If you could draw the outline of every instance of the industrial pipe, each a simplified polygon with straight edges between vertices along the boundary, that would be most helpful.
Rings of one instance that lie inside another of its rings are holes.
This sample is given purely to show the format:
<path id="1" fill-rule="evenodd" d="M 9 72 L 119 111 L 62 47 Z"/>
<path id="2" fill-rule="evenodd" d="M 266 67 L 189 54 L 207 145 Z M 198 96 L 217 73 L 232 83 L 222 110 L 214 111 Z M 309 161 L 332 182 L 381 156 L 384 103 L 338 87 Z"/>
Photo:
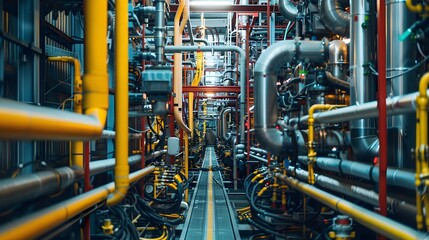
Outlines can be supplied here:
<path id="1" fill-rule="evenodd" d="M 277 96 L 277 89 L 276 85 L 277 81 L 277 72 L 280 67 L 289 62 L 295 62 L 303 60 L 314 63 L 319 63 L 326 60 L 328 48 L 328 44 L 326 40 L 318 41 L 300 40 L 296 39 L 277 42 L 262 52 L 256 63 L 254 71 L 255 79 L 255 91 L 254 95 L 255 109 L 254 119 L 255 121 L 255 135 L 259 143 L 274 154 L 279 155 L 286 150 L 284 147 L 284 137 L 282 132 L 276 129 L 278 117 Z"/>
<path id="2" fill-rule="evenodd" d="M 195 73 L 191 86 L 198 86 L 204 74 L 204 56 L 203 52 L 197 52 L 196 55 L 196 69 Z M 188 125 L 190 129 L 191 133 L 191 138 L 195 137 L 194 136 L 194 112 L 193 114 L 194 108 L 194 94 L 195 93 L 191 92 L 188 95 L 188 113 L 189 111 Z"/>
<path id="3" fill-rule="evenodd" d="M 40 237 L 59 226 L 76 217 L 93 206 L 105 200 L 110 193 L 114 192 L 115 188 L 115 183 L 111 183 L 102 186 L 95 189 L 49 207 L 25 216 L 25 217 L 8 222 L 0 227 L 0 239 L 32 239 Z M 153 165 L 130 174 L 129 177 L 130 182 L 134 182 L 153 172 L 155 168 Z"/>
<path id="4" fill-rule="evenodd" d="M 227 134 L 228 127 L 227 126 L 227 115 L 231 113 L 233 109 L 232 107 L 228 107 L 223 109 L 222 110 L 220 114 L 220 136 L 223 141 L 228 142 L 231 136 Z"/>
<path id="5" fill-rule="evenodd" d="M 190 129 L 186 125 L 183 120 L 182 111 L 182 53 L 178 52 L 174 54 L 174 77 L 173 92 L 175 93 L 174 102 L 174 107 L 173 105 L 175 119 L 178 124 L 180 128 L 189 133 L 190 133 Z M 174 46 L 180 47 L 182 44 L 182 33 L 180 30 L 180 22 L 181 16 L 185 8 L 186 3 L 184 2 L 187 0 L 181 0 L 178 7 L 174 20 Z M 184 21 L 188 21 L 185 18 Z"/>
<path id="6" fill-rule="evenodd" d="M 319 8 L 320 8 L 321 18 L 326 27 L 334 33 L 343 36 L 348 36 L 350 27 L 350 14 L 345 10 L 349 5 L 349 0 L 321 0 Z"/>
<path id="7" fill-rule="evenodd" d="M 289 0 L 279 0 L 279 4 L 278 2 L 280 12 L 284 18 L 285 18 L 290 21 L 295 21 L 298 14 L 298 10 L 296 6 Z"/>
<path id="8" fill-rule="evenodd" d="M 240 57 L 239 64 L 240 68 L 239 72 L 246 73 L 246 68 L 245 61 L 246 55 L 245 51 L 239 47 L 235 46 L 227 46 L 221 45 L 223 46 L 166 46 L 165 49 L 166 52 L 171 52 L 175 53 L 180 52 L 193 52 L 197 51 L 206 52 L 225 52 L 230 51 L 238 53 Z M 245 74 L 240 74 L 240 133 L 240 142 L 244 144 L 245 138 L 244 129 L 244 116 L 246 111 L 245 107 L 246 97 L 246 85 Z"/>
<path id="9" fill-rule="evenodd" d="M 72 167 L 63 167 L 20 176 L 15 178 L 4 179 L 0 180 L 0 203 L 0 209 L 4 209 L 11 206 L 35 199 L 39 197 L 55 193 L 61 191 L 75 182 L 82 179 L 84 172 L 82 168 L 74 166 Z"/>
<path id="10" fill-rule="evenodd" d="M 348 160 L 343 160 L 334 158 L 322 157 L 317 157 L 315 164 L 320 169 L 353 176 L 358 177 L 378 183 L 378 167 L 372 166 L 374 165 Z M 401 169 L 393 168 L 387 168 L 387 184 L 402 187 L 408 189 L 415 190 L 415 182 L 414 173 L 406 171 Z M 307 164 L 308 160 L 308 156 L 299 156 L 298 159 L 302 164 Z"/>
<path id="11" fill-rule="evenodd" d="M 163 58 L 164 58 L 165 36 L 165 17 L 164 19 L 165 11 L 165 0 L 156 0 L 155 3 L 156 14 L 155 15 L 155 24 L 154 28 L 155 34 L 155 44 L 156 64 L 158 65 L 162 65 L 164 61 Z"/>
<path id="12" fill-rule="evenodd" d="M 129 184 L 128 145 L 128 109 L 129 105 L 128 92 L 128 51 L 124 51 L 128 46 L 128 3 L 124 0 L 115 1 L 116 14 L 115 15 L 116 20 L 115 45 L 115 77 L 116 83 L 115 106 L 115 127 L 116 131 L 115 146 L 115 151 L 116 163 L 114 169 L 115 189 L 107 200 L 107 205 L 112 206 L 120 203 L 125 196 L 128 190 Z M 84 19 L 91 22 L 90 14 Z M 98 37 L 103 39 L 104 34 Z M 102 11 L 99 9 L 92 9 L 96 11 Z"/>
<path id="13" fill-rule="evenodd" d="M 79 61 L 77 58 L 66 56 L 59 57 L 48 57 L 48 61 L 58 61 L 63 62 L 72 63 L 74 67 L 73 100 L 73 109 L 75 113 L 82 114 L 82 91 L 81 66 Z M 71 146 L 71 164 L 76 166 L 83 167 L 83 141 L 72 141 Z"/>
<path id="14" fill-rule="evenodd" d="M 316 185 L 321 187 L 332 191 L 349 196 L 374 206 L 378 206 L 379 194 L 371 190 L 367 189 L 360 186 L 352 185 L 336 179 L 321 175 L 315 173 Z M 414 221 L 416 214 L 416 207 L 404 201 L 388 197 L 387 200 L 389 204 L 389 209 L 392 214 L 397 214 L 406 221 Z M 307 181 L 308 177 L 308 172 L 302 169 L 296 169 L 292 167 L 289 167 L 288 174 L 301 180 L 302 181 Z"/>
<path id="15" fill-rule="evenodd" d="M 303 193 L 328 206 L 334 210 L 347 215 L 368 228 L 389 238 L 394 239 L 409 239 L 407 240 L 416 239 L 429 239 L 426 233 L 420 232 L 396 222 L 386 217 L 379 215 L 360 206 L 352 203 L 315 187 L 286 176 L 282 174 L 276 173 L 275 177 L 295 189 Z"/>
<path id="16" fill-rule="evenodd" d="M 102 133 L 101 138 L 104 139 L 115 139 L 116 135 L 116 133 L 115 131 L 107 130 L 103 130 Z M 140 139 L 144 136 L 143 135 L 142 133 L 128 133 L 128 138 L 136 140 L 136 139 Z"/>

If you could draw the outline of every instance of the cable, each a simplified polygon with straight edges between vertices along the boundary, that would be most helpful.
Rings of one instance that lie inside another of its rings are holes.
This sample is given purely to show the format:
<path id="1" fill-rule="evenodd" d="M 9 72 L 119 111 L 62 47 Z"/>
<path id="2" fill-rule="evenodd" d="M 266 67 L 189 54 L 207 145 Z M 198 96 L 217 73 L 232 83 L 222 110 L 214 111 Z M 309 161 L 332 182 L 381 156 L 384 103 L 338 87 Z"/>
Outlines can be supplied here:
<path id="1" fill-rule="evenodd" d="M 429 60 L 429 56 L 426 56 L 424 59 L 412 67 L 406 70 L 399 74 L 391 76 L 387 76 L 386 79 L 387 80 L 389 80 L 400 77 L 416 69 L 428 60 Z M 378 76 L 378 72 L 374 69 L 372 65 L 368 65 L 369 68 L 375 76 Z"/>

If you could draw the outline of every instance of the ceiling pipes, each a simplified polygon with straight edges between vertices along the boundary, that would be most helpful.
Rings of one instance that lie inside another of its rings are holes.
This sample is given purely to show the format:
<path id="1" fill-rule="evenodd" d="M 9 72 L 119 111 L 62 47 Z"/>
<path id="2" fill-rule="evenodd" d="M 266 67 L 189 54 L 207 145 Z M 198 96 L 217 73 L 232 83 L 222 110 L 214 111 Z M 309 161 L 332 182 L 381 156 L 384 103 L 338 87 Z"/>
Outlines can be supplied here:
<path id="1" fill-rule="evenodd" d="M 262 53 L 256 63 L 254 68 L 255 82 L 254 92 L 255 110 L 254 118 L 255 126 L 255 135 L 259 143 L 271 152 L 277 155 L 281 154 L 288 149 L 284 146 L 284 134 L 276 128 L 278 117 L 277 90 L 277 72 L 285 63 L 298 62 L 303 60 L 314 63 L 320 63 L 326 60 L 328 53 L 328 43 L 325 39 L 321 41 L 300 40 L 297 39 L 278 42 L 272 45 L 264 51 Z"/>

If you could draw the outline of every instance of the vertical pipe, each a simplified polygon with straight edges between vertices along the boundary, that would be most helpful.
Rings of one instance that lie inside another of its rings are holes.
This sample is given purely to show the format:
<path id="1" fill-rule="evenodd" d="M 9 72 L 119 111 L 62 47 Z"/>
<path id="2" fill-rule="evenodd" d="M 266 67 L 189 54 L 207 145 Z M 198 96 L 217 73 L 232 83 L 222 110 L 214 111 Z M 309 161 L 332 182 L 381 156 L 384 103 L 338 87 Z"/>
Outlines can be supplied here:
<path id="1" fill-rule="evenodd" d="M 155 19 L 155 28 L 154 26 L 155 34 L 155 44 L 156 64 L 158 65 L 163 65 L 164 47 L 165 41 L 164 37 L 165 31 L 165 21 L 164 16 L 165 0 L 156 0 L 155 5 L 155 12 L 156 10 Z"/>
<path id="2" fill-rule="evenodd" d="M 128 5 L 126 0 L 118 0 L 115 2 L 116 12 L 116 28 L 115 39 L 116 43 L 115 48 L 115 76 L 116 84 L 115 107 L 115 126 L 116 130 L 115 147 L 116 162 L 114 170 L 115 174 L 115 191 L 111 194 L 107 200 L 107 205 L 112 206 L 117 204 L 122 201 L 128 191 L 129 183 L 128 146 L 128 51 L 124 51 L 128 46 Z"/>
<path id="3" fill-rule="evenodd" d="M 84 142 L 83 145 L 83 153 L 84 177 L 84 192 L 89 192 L 92 188 L 92 187 L 90 183 L 90 142 Z M 90 216 L 88 215 L 89 216 L 85 216 L 84 220 L 83 229 L 83 239 L 90 239 Z"/>
<path id="4" fill-rule="evenodd" d="M 172 109 L 170 111 L 169 125 L 170 133 L 170 137 L 175 137 L 175 132 L 174 121 L 175 123 L 174 113 Z M 170 165 L 173 165 L 175 160 L 175 156 L 170 156 L 169 162 L 170 160 Z M 171 107 L 173 104 L 173 96 L 172 95 L 170 99 Z"/>
<path id="5" fill-rule="evenodd" d="M 142 138 L 140 139 L 141 143 L 141 169 L 143 169 L 146 167 L 145 164 L 146 159 L 145 158 L 146 151 L 145 143 L 146 145 L 145 139 L 146 141 L 145 134 L 146 133 L 142 133 Z M 141 120 L 141 128 L 143 132 L 146 128 L 146 124 L 145 117 L 142 117 Z M 141 185 L 141 197 L 143 197 L 144 193 L 144 179 L 143 179 L 140 181 Z"/>
<path id="6" fill-rule="evenodd" d="M 271 44 L 271 13 L 270 4 L 270 0 L 267 0 L 267 27 L 266 25 L 267 29 L 267 46 L 268 48 Z"/>
<path id="7" fill-rule="evenodd" d="M 387 164 L 387 134 L 386 111 L 386 47 L 385 49 L 386 43 L 386 9 L 385 0 L 379 0 L 377 8 L 378 16 L 378 69 L 379 73 L 378 78 L 378 102 L 379 118 L 378 125 L 380 147 L 379 158 L 379 206 L 381 215 L 386 216 L 387 212 L 387 188 L 386 176 Z"/>

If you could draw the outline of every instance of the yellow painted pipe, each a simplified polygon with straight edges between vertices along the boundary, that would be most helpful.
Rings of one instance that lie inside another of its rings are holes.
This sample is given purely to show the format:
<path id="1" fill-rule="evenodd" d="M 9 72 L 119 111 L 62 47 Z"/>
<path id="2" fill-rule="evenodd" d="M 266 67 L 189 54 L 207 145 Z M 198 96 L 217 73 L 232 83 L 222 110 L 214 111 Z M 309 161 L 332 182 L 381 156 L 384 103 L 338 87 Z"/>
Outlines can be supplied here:
<path id="1" fill-rule="evenodd" d="M 182 113 L 182 59 L 182 53 L 174 53 L 174 79 L 173 92 L 175 93 L 173 110 L 174 108 L 174 114 L 176 121 L 181 129 L 190 134 L 190 129 L 186 125 L 183 120 Z M 174 20 L 174 46 L 182 46 L 182 33 L 180 30 L 180 22 L 181 16 L 185 8 L 186 2 L 185 0 L 181 0 L 178 7 Z M 183 21 L 187 21 L 187 19 L 183 19 Z"/>
<path id="2" fill-rule="evenodd" d="M 184 33 L 183 32 L 186 26 L 187 22 L 189 19 L 189 15 L 190 7 L 189 0 L 181 0 L 184 1 L 185 6 L 184 7 L 183 11 L 182 22 L 180 24 L 180 30 L 179 28 L 180 33 Z"/>
<path id="3" fill-rule="evenodd" d="M 82 108 L 82 88 L 81 69 L 81 65 L 78 59 L 73 57 L 67 56 L 60 56 L 58 57 L 48 57 L 48 61 L 56 61 L 70 63 L 74 64 L 74 88 L 73 92 L 74 110 L 75 113 L 81 114 L 83 113 Z M 73 141 L 71 144 L 71 164 L 76 166 L 83 167 L 83 141 Z"/>
<path id="4" fill-rule="evenodd" d="M 204 71 L 204 67 L 203 62 L 204 53 L 199 51 L 196 55 L 196 70 L 195 75 L 191 84 L 191 86 L 198 86 L 201 80 Z M 190 91 L 188 99 L 188 110 L 189 112 L 188 125 L 191 131 L 191 138 L 195 137 L 194 136 L 194 116 L 193 112 L 194 108 L 194 93 Z"/>
<path id="5" fill-rule="evenodd" d="M 3 99 L 0 100 L 0 139 L 18 139 L 41 140 L 91 140 L 99 137 L 104 127 L 107 113 L 108 103 L 108 80 L 106 60 L 107 58 L 107 46 L 105 37 L 107 33 L 107 3 L 99 4 L 99 1 L 93 0 L 84 1 L 85 14 L 91 16 L 90 20 L 85 21 L 85 72 L 83 86 L 83 108 L 86 116 L 78 114 L 62 112 L 48 108 L 32 106 L 14 101 Z"/>
<path id="6" fill-rule="evenodd" d="M 427 5 L 423 7 L 423 5 L 421 4 L 416 4 L 414 5 L 412 0 L 406 0 L 406 5 L 409 10 L 413 12 L 422 13 L 423 11 L 428 12 L 429 10 L 429 6 Z"/>
<path id="7" fill-rule="evenodd" d="M 421 178 L 422 175 L 427 176 L 429 172 L 427 159 L 425 159 L 425 150 L 428 145 L 428 115 L 426 109 L 422 109 L 428 106 L 429 98 L 426 92 L 429 84 L 429 73 L 425 73 L 422 77 L 419 84 L 419 94 L 416 99 L 417 108 L 416 115 L 416 146 L 415 150 L 416 166 L 416 184 L 417 190 L 422 183 Z M 424 215 L 423 211 L 422 196 L 420 192 L 416 190 L 416 203 L 417 213 L 416 217 L 417 227 L 419 230 L 423 229 L 423 219 L 427 220 L 426 221 L 427 228 L 429 228 L 429 214 Z M 425 208 L 429 207 L 429 200 L 427 194 L 425 194 L 424 203 Z M 426 187 L 429 186 L 428 179 L 424 183 Z"/>
<path id="8" fill-rule="evenodd" d="M 314 138 L 314 112 L 317 110 L 331 110 L 339 107 L 343 107 L 347 105 L 339 105 L 319 104 L 315 104 L 310 107 L 308 116 L 308 141 L 307 145 L 308 149 L 308 160 L 309 158 L 308 167 L 308 181 L 311 185 L 315 183 L 314 169 L 314 165 L 316 161 L 317 154 L 315 150 L 314 149 L 315 145 Z"/>
<path id="9" fill-rule="evenodd" d="M 184 131 L 184 135 L 183 133 L 184 139 L 184 143 L 185 147 L 184 152 L 184 162 L 185 176 L 188 180 L 189 178 L 189 135 L 188 133 Z M 187 188 L 185 191 L 185 202 L 188 202 L 188 196 L 189 198 L 188 190 Z"/>
<path id="10" fill-rule="evenodd" d="M 340 212 L 349 216 L 366 227 L 391 239 L 406 239 L 408 240 L 427 239 L 425 233 L 417 231 L 409 227 L 396 222 L 386 217 L 380 215 L 329 193 L 321 190 L 309 184 L 304 183 L 292 178 L 277 173 L 275 176 L 280 180 L 284 182 L 290 186 L 324 204 L 330 207 L 336 211 Z"/>
<path id="11" fill-rule="evenodd" d="M 20 219 L 8 222 L 0 227 L 0 239 L 34 239 L 43 235 L 77 216 L 94 205 L 103 201 L 115 190 L 115 183 L 110 183 L 85 193 L 36 212 L 30 214 Z M 130 174 L 129 177 L 131 182 L 135 182 L 154 171 L 154 166 L 151 166 Z"/>

